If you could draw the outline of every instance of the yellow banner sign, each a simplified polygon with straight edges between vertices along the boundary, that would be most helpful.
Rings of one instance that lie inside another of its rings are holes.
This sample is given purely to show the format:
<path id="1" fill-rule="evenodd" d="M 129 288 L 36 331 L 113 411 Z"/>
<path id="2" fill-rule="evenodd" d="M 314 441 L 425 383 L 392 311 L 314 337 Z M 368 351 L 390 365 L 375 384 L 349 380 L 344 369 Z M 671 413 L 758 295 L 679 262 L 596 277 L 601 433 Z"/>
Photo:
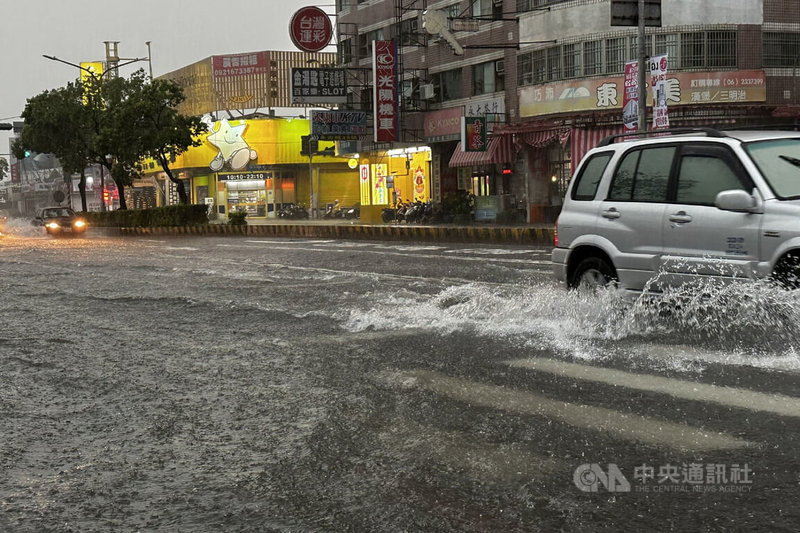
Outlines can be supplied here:
<path id="1" fill-rule="evenodd" d="M 624 76 L 618 77 L 578 80 L 524 87 L 519 89 L 520 117 L 526 117 L 576 111 L 600 111 L 622 108 L 624 89 Z M 746 71 L 696 72 L 687 72 L 668 74 L 666 81 L 666 99 L 669 106 L 678 105 L 694 105 L 723 103 L 766 102 L 766 78 L 763 70 Z M 652 105 L 652 96 L 647 90 L 648 105 Z"/>

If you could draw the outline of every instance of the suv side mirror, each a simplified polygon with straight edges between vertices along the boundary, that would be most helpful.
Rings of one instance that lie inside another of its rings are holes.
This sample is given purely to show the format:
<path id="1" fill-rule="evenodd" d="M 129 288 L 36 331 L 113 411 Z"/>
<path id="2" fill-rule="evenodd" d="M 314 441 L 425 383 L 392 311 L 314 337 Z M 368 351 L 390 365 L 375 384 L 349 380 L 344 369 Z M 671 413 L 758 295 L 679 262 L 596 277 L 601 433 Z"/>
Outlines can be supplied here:
<path id="1" fill-rule="evenodd" d="M 751 194 L 741 189 L 731 190 L 722 191 L 716 196 L 715 203 L 716 207 L 722 210 L 737 212 L 751 212 L 756 206 L 756 202 Z"/>

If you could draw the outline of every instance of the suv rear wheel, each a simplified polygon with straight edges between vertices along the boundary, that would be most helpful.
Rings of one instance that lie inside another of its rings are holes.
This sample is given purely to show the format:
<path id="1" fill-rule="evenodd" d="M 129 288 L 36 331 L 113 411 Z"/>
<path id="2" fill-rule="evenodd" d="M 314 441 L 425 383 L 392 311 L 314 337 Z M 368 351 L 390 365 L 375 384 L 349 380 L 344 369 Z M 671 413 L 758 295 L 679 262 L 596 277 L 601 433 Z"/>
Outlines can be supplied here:
<path id="1" fill-rule="evenodd" d="M 612 266 L 604 259 L 594 256 L 583 259 L 578 265 L 574 271 L 569 282 L 569 287 L 574 289 L 581 288 L 595 289 L 604 287 L 617 281 L 617 276 Z"/>

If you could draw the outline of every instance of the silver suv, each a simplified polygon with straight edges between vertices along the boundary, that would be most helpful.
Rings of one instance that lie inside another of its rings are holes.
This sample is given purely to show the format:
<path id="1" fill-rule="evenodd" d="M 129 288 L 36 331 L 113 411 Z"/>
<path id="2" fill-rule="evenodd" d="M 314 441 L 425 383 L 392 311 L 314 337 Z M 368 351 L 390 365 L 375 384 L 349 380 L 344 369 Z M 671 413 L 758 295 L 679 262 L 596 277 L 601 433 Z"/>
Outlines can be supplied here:
<path id="1" fill-rule="evenodd" d="M 655 137 L 620 135 L 607 138 L 583 159 L 570 184 L 556 228 L 556 243 L 552 255 L 554 275 L 570 287 L 616 283 L 623 289 L 635 291 L 683 283 L 700 278 L 751 279 L 771 277 L 784 285 L 797 288 L 800 259 L 800 132 L 754 131 L 722 131 L 703 128 L 662 131 Z M 651 281 L 658 272 L 656 285 Z"/>

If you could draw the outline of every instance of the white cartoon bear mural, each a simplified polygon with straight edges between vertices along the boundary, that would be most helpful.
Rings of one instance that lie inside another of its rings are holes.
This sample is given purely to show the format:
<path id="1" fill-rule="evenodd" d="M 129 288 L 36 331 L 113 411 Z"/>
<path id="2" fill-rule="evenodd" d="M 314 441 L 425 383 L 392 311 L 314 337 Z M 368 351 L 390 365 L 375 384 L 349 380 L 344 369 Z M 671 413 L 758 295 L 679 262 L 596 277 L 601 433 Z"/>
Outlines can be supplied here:
<path id="1" fill-rule="evenodd" d="M 219 123 L 219 128 L 215 130 L 213 120 L 207 115 L 202 118 L 211 133 L 207 136 L 207 141 L 218 149 L 218 153 L 209 165 L 210 169 L 215 172 L 221 170 L 226 162 L 232 170 L 240 170 L 245 168 L 250 160 L 256 160 L 258 155 L 256 151 L 252 149 L 242 137 L 247 125 L 243 120 L 237 125 L 231 125 L 227 119 L 222 119 Z"/>

